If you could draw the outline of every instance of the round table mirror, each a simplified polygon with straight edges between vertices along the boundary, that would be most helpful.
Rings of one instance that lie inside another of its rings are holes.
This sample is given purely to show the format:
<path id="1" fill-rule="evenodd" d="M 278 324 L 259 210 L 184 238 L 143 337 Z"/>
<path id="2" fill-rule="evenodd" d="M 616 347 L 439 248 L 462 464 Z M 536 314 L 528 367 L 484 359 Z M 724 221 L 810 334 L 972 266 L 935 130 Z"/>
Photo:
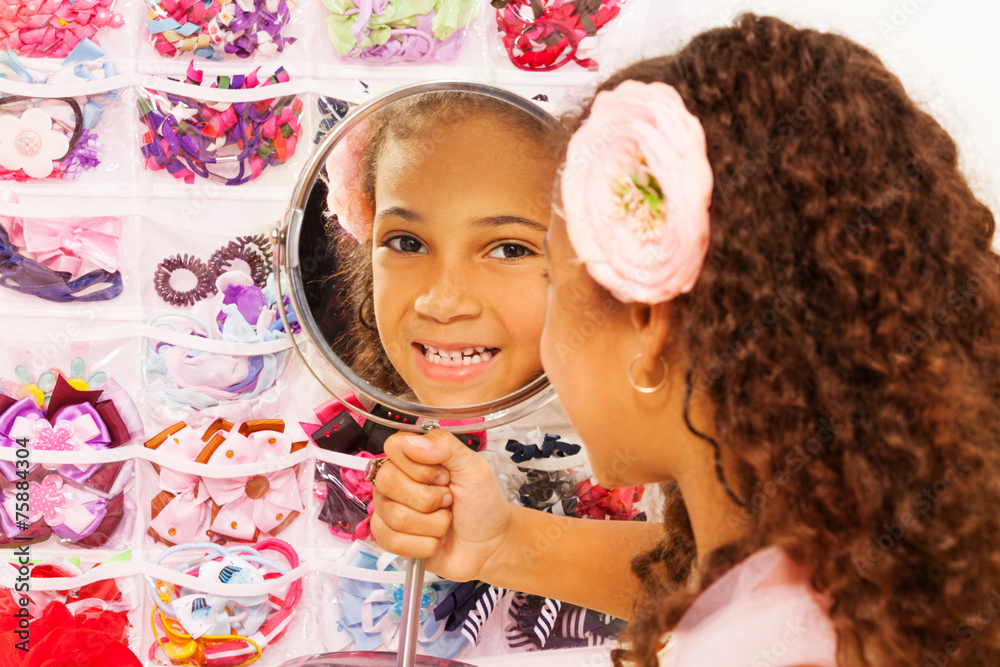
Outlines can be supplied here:
<path id="1" fill-rule="evenodd" d="M 476 83 L 430 82 L 400 89 L 353 110 L 318 144 L 298 182 L 283 226 L 274 231 L 277 286 L 289 299 L 301 332 L 292 341 L 314 376 L 351 411 L 388 429 L 420 431 L 440 427 L 459 433 L 481 430 L 520 419 L 554 397 L 541 367 L 539 342 L 545 316 L 547 281 L 544 270 L 544 242 L 562 133 L 559 124 L 538 106 L 506 91 Z M 359 652 L 314 658 L 318 665 L 463 664 L 415 656 L 416 630 L 424 562 L 411 559 L 407 571 L 399 653 Z M 351 388 L 355 401 L 338 395 L 329 371 Z"/>

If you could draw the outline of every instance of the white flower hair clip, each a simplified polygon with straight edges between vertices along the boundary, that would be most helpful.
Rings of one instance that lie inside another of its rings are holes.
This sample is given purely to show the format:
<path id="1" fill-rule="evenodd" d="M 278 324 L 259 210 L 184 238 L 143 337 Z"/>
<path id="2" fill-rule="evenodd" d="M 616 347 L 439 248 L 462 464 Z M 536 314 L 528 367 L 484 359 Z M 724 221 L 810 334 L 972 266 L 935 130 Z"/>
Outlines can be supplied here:
<path id="1" fill-rule="evenodd" d="M 645 83 L 630 80 L 596 96 L 590 114 L 570 140 L 561 184 L 568 236 L 576 254 L 592 278 L 623 302 L 657 303 L 671 300 L 693 288 L 705 259 L 709 241 L 709 211 L 714 181 L 707 155 L 704 129 L 674 88 L 661 82 Z"/>

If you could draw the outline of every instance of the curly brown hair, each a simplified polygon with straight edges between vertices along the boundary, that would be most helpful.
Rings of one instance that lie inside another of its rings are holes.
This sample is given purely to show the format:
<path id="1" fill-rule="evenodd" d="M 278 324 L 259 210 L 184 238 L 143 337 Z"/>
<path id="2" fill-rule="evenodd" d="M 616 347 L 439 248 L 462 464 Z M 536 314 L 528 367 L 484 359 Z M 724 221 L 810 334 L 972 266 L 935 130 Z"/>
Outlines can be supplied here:
<path id="1" fill-rule="evenodd" d="M 415 150 L 420 150 L 440 140 L 449 127 L 465 119 L 486 116 L 493 119 L 518 138 L 511 141 L 512 149 L 522 151 L 526 159 L 543 159 L 555 162 L 565 140 L 564 131 L 554 122 L 544 122 L 512 103 L 483 94 L 461 91 L 439 91 L 405 98 L 368 118 L 369 130 L 362 157 L 360 189 L 374 212 L 376 178 L 379 156 L 389 141 L 419 142 Z M 381 343 L 375 319 L 373 296 L 372 239 L 360 244 L 337 227 L 330 232 L 339 261 L 339 279 L 349 287 L 347 296 L 352 326 L 348 327 L 339 346 L 346 348 L 350 366 L 356 370 L 364 369 L 364 378 L 376 387 L 395 394 L 407 394 L 409 389 L 390 361 Z"/>
<path id="2" fill-rule="evenodd" d="M 773 544 L 813 572 L 812 585 L 831 600 L 830 614 L 838 635 L 840 665 L 944 664 L 962 666 L 1000 665 L 1000 556 L 1000 479 L 997 453 L 1000 430 L 1000 262 L 990 246 L 996 223 L 958 169 L 956 144 L 935 120 L 916 105 L 874 54 L 842 36 L 791 27 L 778 19 L 744 15 L 734 25 L 702 33 L 675 55 L 645 61 L 621 71 L 599 88 L 606 91 L 629 79 L 672 84 L 704 127 L 715 183 L 711 207 L 711 246 L 697 285 L 676 303 L 680 343 L 693 361 L 687 390 L 701 393 L 714 409 L 714 430 L 733 471 L 727 481 L 745 508 L 727 517 L 753 537 L 701 558 L 701 590 L 747 554 Z M 629 632 L 631 652 L 615 658 L 656 666 L 656 650 L 697 595 L 686 586 L 696 554 L 683 499 L 671 484 L 666 516 L 669 541 L 632 563 L 646 589 Z"/>

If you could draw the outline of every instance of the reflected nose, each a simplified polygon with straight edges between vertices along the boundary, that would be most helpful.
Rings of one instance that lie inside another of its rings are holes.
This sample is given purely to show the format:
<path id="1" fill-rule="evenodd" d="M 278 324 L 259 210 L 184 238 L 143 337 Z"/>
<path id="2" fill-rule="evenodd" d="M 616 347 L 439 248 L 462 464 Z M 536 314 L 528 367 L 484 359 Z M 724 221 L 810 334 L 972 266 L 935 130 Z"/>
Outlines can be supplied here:
<path id="1" fill-rule="evenodd" d="M 468 282 L 443 278 L 430 284 L 417 298 L 415 304 L 415 310 L 422 316 L 430 318 L 443 323 L 451 321 L 476 317 L 481 313 L 481 305 Z"/>

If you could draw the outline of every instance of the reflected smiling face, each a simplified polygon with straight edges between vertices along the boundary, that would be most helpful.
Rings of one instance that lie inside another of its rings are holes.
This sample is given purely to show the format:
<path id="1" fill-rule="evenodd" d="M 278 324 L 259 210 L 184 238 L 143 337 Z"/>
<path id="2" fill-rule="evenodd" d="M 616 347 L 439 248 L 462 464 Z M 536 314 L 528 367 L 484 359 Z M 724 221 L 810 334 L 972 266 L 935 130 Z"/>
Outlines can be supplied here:
<path id="1" fill-rule="evenodd" d="M 376 173 L 373 266 L 375 316 L 381 341 L 396 370 L 422 403 L 448 407 L 489 402 L 517 390 L 541 373 L 539 343 L 546 307 L 543 243 L 548 224 L 555 160 L 546 158 L 535 141 L 509 123 L 480 114 L 442 127 L 432 126 L 422 140 L 389 140 L 380 155 Z"/>

